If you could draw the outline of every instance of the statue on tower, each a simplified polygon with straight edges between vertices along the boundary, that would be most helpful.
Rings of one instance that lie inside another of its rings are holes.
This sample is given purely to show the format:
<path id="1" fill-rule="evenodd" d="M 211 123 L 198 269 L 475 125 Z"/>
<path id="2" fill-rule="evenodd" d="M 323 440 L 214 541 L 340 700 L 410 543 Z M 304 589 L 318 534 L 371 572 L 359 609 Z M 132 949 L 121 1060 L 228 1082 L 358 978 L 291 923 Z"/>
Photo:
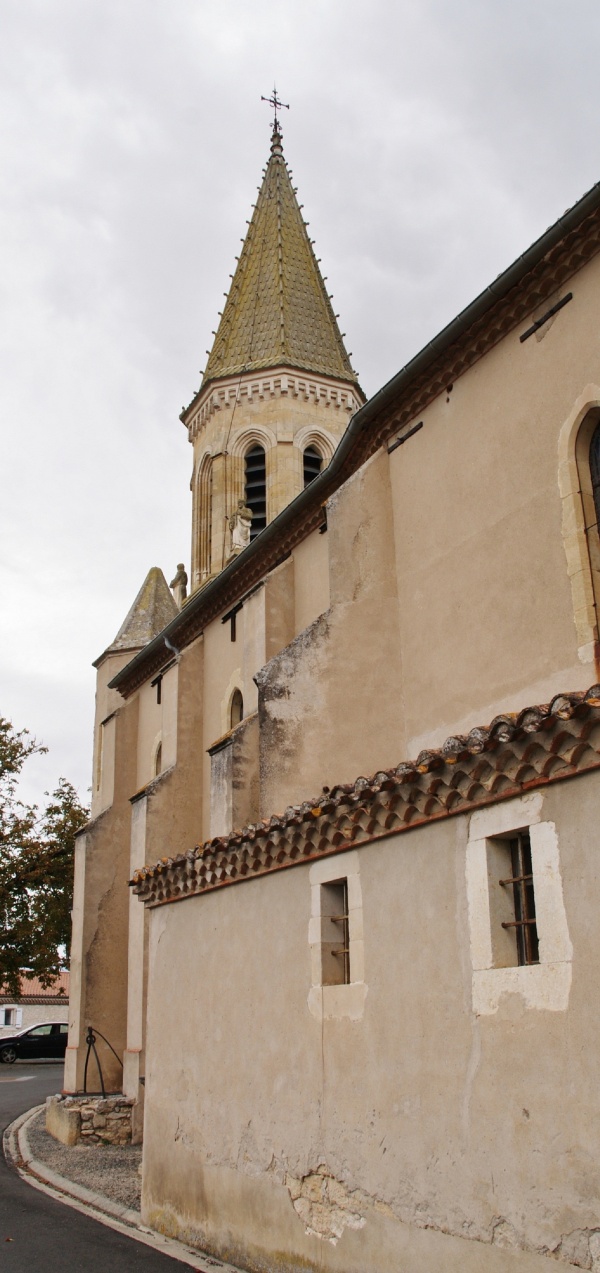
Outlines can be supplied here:
<path id="1" fill-rule="evenodd" d="M 176 575 L 169 585 L 173 593 L 174 599 L 179 609 L 181 609 L 183 604 L 187 597 L 187 589 L 188 577 L 184 567 L 184 563 L 177 564 L 177 571 Z"/>
<path id="2" fill-rule="evenodd" d="M 247 547 L 251 538 L 251 528 L 253 513 L 251 509 L 246 506 L 244 499 L 239 499 L 236 511 L 229 518 L 229 524 L 231 539 L 229 559 L 235 557 Z"/>

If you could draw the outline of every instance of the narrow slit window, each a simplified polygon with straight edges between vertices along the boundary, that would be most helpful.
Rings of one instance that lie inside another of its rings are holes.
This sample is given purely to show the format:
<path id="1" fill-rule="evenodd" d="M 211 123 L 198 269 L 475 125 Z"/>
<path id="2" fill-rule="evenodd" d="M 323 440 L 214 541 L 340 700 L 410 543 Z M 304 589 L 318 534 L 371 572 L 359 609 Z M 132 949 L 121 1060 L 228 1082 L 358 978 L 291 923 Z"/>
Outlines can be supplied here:
<path id="1" fill-rule="evenodd" d="M 162 769 L 162 743 L 159 742 L 156 750 L 155 757 L 155 776 L 157 776 L 161 773 Z"/>
<path id="2" fill-rule="evenodd" d="M 321 885 L 321 943 L 322 985 L 350 984 L 349 916 L 348 909 L 348 884 L 346 878 Z"/>
<path id="3" fill-rule="evenodd" d="M 323 460 L 320 454 L 314 446 L 308 446 L 304 452 L 303 457 L 303 465 L 304 487 L 308 486 L 319 474 L 322 468 Z"/>
<path id="4" fill-rule="evenodd" d="M 510 854 L 511 875 L 498 881 L 504 890 L 512 890 L 512 902 L 514 918 L 502 922 L 502 928 L 508 931 L 513 929 L 516 938 L 517 960 L 519 965 L 539 964 L 539 945 L 537 929 L 530 835 L 526 830 L 518 834 L 508 842 Z"/>
<path id="5" fill-rule="evenodd" d="M 96 792 L 100 790 L 102 778 L 103 757 L 104 745 L 104 725 L 102 722 L 99 729 L 97 750 L 96 771 Z"/>
<path id="6" fill-rule="evenodd" d="M 245 497 L 246 505 L 252 510 L 251 541 L 266 525 L 266 458 L 264 448 L 257 444 L 245 455 Z"/>

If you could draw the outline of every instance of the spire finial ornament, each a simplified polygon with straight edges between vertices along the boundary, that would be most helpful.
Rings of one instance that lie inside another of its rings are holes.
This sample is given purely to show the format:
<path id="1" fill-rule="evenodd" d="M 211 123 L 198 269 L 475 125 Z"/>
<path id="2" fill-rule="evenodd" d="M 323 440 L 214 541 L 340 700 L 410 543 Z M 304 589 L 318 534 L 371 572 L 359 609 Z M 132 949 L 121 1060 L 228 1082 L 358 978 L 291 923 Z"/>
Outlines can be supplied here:
<path id="1" fill-rule="evenodd" d="M 289 109 L 289 105 L 282 102 L 278 97 L 275 85 L 270 97 L 261 96 L 261 101 L 267 102 L 273 108 L 274 112 L 273 131 L 279 133 L 278 110 L 285 109 Z"/>

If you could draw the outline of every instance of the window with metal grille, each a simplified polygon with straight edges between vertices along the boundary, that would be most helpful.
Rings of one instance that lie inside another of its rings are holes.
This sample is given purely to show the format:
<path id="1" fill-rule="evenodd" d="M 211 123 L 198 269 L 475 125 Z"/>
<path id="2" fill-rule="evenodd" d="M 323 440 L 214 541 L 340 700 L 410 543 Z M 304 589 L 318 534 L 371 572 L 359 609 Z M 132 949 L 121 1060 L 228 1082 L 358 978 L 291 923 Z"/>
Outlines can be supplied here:
<path id="1" fill-rule="evenodd" d="M 253 514 L 250 538 L 254 539 L 259 532 L 266 526 L 266 458 L 264 448 L 257 444 L 247 452 L 245 458 L 245 497 L 246 505 L 251 509 Z"/>
<path id="2" fill-rule="evenodd" d="M 589 459 L 593 494 L 596 517 L 596 529 L 600 529 L 600 423 L 596 427 L 591 439 Z"/>
<path id="3" fill-rule="evenodd" d="M 308 446 L 303 453 L 303 465 L 304 487 L 308 486 L 320 472 L 322 467 L 323 461 L 322 457 L 314 446 Z"/>
<path id="4" fill-rule="evenodd" d="M 513 930 L 516 941 L 517 961 L 519 965 L 539 964 L 539 947 L 536 918 L 535 900 L 530 837 L 528 831 L 522 831 L 506 842 L 510 858 L 511 874 L 499 881 L 500 885 L 512 899 L 513 918 L 502 921 L 502 928 L 507 931 Z"/>
<path id="5" fill-rule="evenodd" d="M 347 878 L 321 884 L 321 985 L 350 984 L 350 975 L 349 922 L 348 903 L 348 887 Z"/>

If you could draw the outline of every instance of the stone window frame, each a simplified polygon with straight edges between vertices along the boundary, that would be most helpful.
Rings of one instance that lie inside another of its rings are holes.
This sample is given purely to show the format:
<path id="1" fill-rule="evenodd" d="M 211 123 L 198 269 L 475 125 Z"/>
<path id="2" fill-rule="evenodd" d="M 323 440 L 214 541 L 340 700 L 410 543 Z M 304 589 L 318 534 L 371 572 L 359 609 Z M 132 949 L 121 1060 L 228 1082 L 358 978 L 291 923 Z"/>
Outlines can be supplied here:
<path id="1" fill-rule="evenodd" d="M 563 895 L 558 839 L 555 823 L 542 819 L 543 793 L 534 793 L 476 811 L 470 818 L 466 858 L 466 883 L 472 974 L 472 1008 L 477 1016 L 496 1013 L 505 994 L 518 994 L 524 999 L 526 1008 L 564 1012 L 568 1006 L 572 974 L 572 950 Z M 500 917 L 493 914 L 494 906 L 490 885 L 489 841 L 506 839 L 522 830 L 528 830 L 531 844 L 533 880 L 536 900 L 536 918 L 539 943 L 539 963 L 498 967 L 497 938 L 493 925 L 500 923 Z"/>
<path id="2" fill-rule="evenodd" d="M 310 956 L 311 982 L 307 1000 L 309 1011 L 318 1020 L 338 1018 L 359 1019 L 363 1016 L 368 987 L 365 981 L 363 908 L 358 851 L 352 850 L 312 863 L 309 872 L 311 903 L 308 936 Z M 341 881 L 346 880 L 348 903 L 348 931 L 350 982 L 330 985 L 322 985 L 322 885 Z"/>
<path id="3" fill-rule="evenodd" d="M 562 536 L 571 588 L 574 619 L 577 635 L 579 661 L 584 664 L 593 663 L 600 649 L 600 543 L 595 525 L 589 456 L 591 439 L 600 418 L 600 386 L 589 383 L 576 401 L 571 412 L 561 427 L 558 444 L 558 483 L 562 506 Z M 592 530 L 596 538 L 591 539 Z"/>
<path id="4" fill-rule="evenodd" d="M 238 498 L 245 498 L 245 457 L 255 446 L 261 446 L 265 453 L 266 491 L 266 525 L 270 523 L 274 517 L 273 490 L 277 472 L 278 439 L 275 432 L 267 426 L 254 424 L 243 428 L 233 434 L 229 443 L 230 466 L 229 470 L 231 510 L 235 509 Z"/>
<path id="5" fill-rule="evenodd" d="M 242 691 L 238 684 L 232 690 L 229 701 L 229 729 L 232 730 L 242 723 L 244 716 L 244 703 Z"/>
<path id="6" fill-rule="evenodd" d="M 213 457 L 210 449 L 206 449 L 199 460 L 192 483 L 193 493 L 193 505 L 192 562 L 191 566 L 192 580 L 192 589 L 196 589 L 211 576 L 212 568 L 212 501 Z"/>
<path id="7" fill-rule="evenodd" d="M 231 707 L 234 693 L 237 689 L 242 694 L 242 700 L 244 700 L 244 690 L 242 672 L 241 666 L 237 666 L 233 671 L 230 677 L 221 700 L 220 707 L 220 729 L 219 738 L 230 732 L 231 728 Z"/>
<path id="8" fill-rule="evenodd" d="M 296 478 L 299 491 L 305 489 L 304 480 L 304 453 L 308 447 L 314 448 L 320 455 L 322 459 L 321 473 L 328 467 L 338 444 L 339 439 L 322 427 L 316 427 L 312 424 L 299 428 L 295 433 L 293 441 L 294 461 L 296 468 Z"/>

